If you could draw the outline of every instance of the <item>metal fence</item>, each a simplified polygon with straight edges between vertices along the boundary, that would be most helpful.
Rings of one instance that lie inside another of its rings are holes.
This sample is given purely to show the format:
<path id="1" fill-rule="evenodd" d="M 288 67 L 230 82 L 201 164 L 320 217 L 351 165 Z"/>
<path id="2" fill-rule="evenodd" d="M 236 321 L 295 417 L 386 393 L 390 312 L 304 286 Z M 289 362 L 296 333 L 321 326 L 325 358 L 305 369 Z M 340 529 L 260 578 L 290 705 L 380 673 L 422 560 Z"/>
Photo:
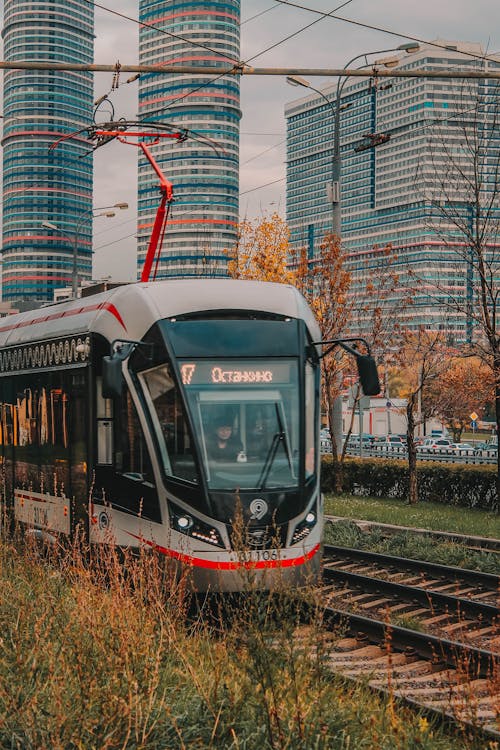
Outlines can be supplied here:
<path id="1" fill-rule="evenodd" d="M 432 448 L 417 446 L 417 460 L 467 464 L 497 464 L 497 450 L 482 450 L 470 449 L 462 451 L 446 447 L 440 448 Z M 360 451 L 359 444 L 348 445 L 347 454 L 354 457 L 365 457 L 407 459 L 407 450 L 405 445 L 381 445 L 375 446 L 363 445 Z M 327 439 L 321 439 L 320 444 L 321 454 L 327 454 L 332 452 L 331 441 Z"/>

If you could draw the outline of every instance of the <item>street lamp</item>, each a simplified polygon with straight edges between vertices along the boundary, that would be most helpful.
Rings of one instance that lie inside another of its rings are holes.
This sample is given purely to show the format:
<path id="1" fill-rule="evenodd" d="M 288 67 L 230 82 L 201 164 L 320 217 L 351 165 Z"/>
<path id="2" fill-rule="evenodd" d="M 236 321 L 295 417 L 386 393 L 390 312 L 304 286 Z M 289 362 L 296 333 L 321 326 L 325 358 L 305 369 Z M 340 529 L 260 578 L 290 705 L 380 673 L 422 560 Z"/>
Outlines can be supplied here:
<path id="1" fill-rule="evenodd" d="M 349 76 L 339 76 L 336 91 L 336 97 L 333 103 L 322 91 L 311 85 L 309 81 L 298 76 L 289 76 L 286 81 L 293 85 L 311 89 L 323 98 L 330 106 L 334 120 L 332 172 L 332 182 L 329 197 L 332 203 L 332 234 L 341 242 L 341 160 L 340 137 L 340 112 L 351 104 L 347 103 L 341 104 L 342 90 Z M 414 42 L 408 42 L 397 47 L 359 54 L 348 61 L 342 69 L 346 70 L 353 62 L 365 57 L 364 68 L 368 65 L 368 56 L 383 54 L 388 52 L 403 51 L 409 54 L 419 51 L 419 45 Z M 339 451 L 341 446 L 342 434 L 342 401 L 340 397 L 334 401 L 333 416 L 333 425 L 330 426 Z M 395 58 L 376 61 L 373 65 L 382 65 L 386 67 L 393 67 L 399 60 Z M 360 426 L 360 446 L 362 437 L 362 426 Z"/>
<path id="2" fill-rule="evenodd" d="M 73 236 L 57 225 L 45 220 L 40 223 L 42 227 L 58 232 L 63 235 L 72 246 L 72 257 L 73 261 L 72 276 L 72 298 L 76 300 L 78 289 L 78 270 L 77 259 L 79 235 L 83 226 L 88 219 L 103 216 L 109 218 L 116 216 L 115 212 L 107 209 L 117 208 L 121 210 L 129 209 L 128 203 L 124 202 L 120 202 L 109 206 L 97 207 L 93 207 L 83 212 L 80 216 L 76 225 Z M 93 213 L 96 211 L 100 211 L 100 213 Z"/>
<path id="3" fill-rule="evenodd" d="M 298 76 L 290 76 L 285 80 L 292 85 L 305 87 L 314 91 L 328 103 L 332 111 L 334 119 L 333 149 L 331 194 L 332 206 L 332 232 L 340 241 L 341 235 L 341 162 L 340 139 L 340 112 L 350 106 L 350 103 L 341 104 L 341 95 L 348 76 L 339 77 L 336 92 L 336 97 L 334 102 L 327 98 L 323 92 L 313 86 L 305 79 Z M 359 54 L 349 60 L 343 68 L 345 70 L 358 59 L 365 58 L 364 68 L 368 65 L 367 56 L 382 54 L 388 52 L 403 51 L 409 54 L 419 51 L 420 46 L 415 42 L 407 42 L 397 47 Z M 399 62 L 398 58 L 389 58 L 385 60 L 375 61 L 374 65 L 384 65 L 384 67 L 392 67 Z"/>
<path id="4" fill-rule="evenodd" d="M 286 76 L 287 83 L 294 86 L 300 86 L 310 89 L 319 95 L 328 105 L 333 115 L 334 121 L 334 154 L 332 164 L 332 184 L 327 189 L 329 192 L 328 196 L 331 201 L 333 206 L 340 205 L 339 180 L 335 181 L 335 163 L 337 150 L 340 142 L 337 134 L 339 133 L 340 111 L 344 110 L 351 106 L 351 103 L 340 104 L 337 94 L 337 100 L 334 102 L 327 97 L 320 89 L 316 88 L 307 80 L 299 76 Z M 336 223 L 335 208 L 332 209 L 332 232 L 340 237 L 340 223 L 336 230 Z"/>

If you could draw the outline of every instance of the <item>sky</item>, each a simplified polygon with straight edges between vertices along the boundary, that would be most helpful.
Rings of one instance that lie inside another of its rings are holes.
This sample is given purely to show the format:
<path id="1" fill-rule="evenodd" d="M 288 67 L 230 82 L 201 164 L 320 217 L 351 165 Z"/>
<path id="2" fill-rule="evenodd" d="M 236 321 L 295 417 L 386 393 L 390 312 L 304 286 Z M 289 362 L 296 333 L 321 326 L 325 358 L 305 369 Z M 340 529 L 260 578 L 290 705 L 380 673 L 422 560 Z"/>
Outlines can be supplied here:
<path id="1" fill-rule="evenodd" d="M 438 0 L 377 0 L 297 0 L 297 4 L 326 13 L 343 6 L 338 12 L 347 22 L 325 17 L 287 41 L 262 54 L 266 49 L 321 17 L 306 10 L 294 8 L 272 0 L 241 0 L 241 58 L 257 67 L 342 68 L 355 55 L 371 51 L 391 49 L 411 38 L 427 41 L 441 39 L 480 42 L 488 53 L 500 52 L 500 3 L 496 0 Z M 240 217 L 254 220 L 276 211 L 285 216 L 285 104 L 308 93 L 304 89 L 292 88 L 282 76 L 243 76 L 241 80 Z M 133 280 L 136 273 L 135 237 L 136 217 L 136 150 L 119 144 L 111 144 L 97 150 L 94 156 L 94 206 L 99 207 L 125 201 L 129 203 L 128 211 L 119 211 L 114 218 L 97 218 L 94 223 L 94 278 L 111 276 L 113 280 Z M 136 64 L 138 60 L 138 24 L 96 8 L 95 35 L 95 62 L 105 64 Z M 137 114 L 137 83 L 125 85 L 126 75 L 122 75 L 120 88 L 111 95 L 116 117 L 135 118 Z M 138 19 L 138 0 L 100 0 L 103 6 Z M 110 91 L 111 73 L 95 76 L 95 98 Z M 317 88 L 333 80 L 319 77 L 309 80 Z M 375 26 L 382 30 L 364 28 L 361 24 Z"/>

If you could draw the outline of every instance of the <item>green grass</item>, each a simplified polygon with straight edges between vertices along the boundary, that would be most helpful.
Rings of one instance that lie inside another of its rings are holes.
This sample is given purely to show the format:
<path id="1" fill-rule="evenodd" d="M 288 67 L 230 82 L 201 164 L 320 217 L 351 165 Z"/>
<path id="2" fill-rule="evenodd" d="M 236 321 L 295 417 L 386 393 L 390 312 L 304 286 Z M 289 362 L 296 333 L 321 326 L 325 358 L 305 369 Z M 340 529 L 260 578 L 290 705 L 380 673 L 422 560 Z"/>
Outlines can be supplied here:
<path id="1" fill-rule="evenodd" d="M 442 531 L 500 539 L 500 515 L 492 512 L 448 506 L 436 503 L 421 503 L 411 507 L 403 500 L 391 498 L 379 498 L 345 495 L 339 496 L 325 495 L 325 513 L 352 519 L 359 519 L 404 526 L 423 528 L 435 531 Z"/>
<path id="2" fill-rule="evenodd" d="M 408 532 L 385 534 L 378 528 L 371 531 L 362 531 L 353 521 L 344 520 L 339 522 L 325 524 L 324 543 L 345 547 L 420 560 L 500 575 L 500 555 L 493 552 L 484 552 L 473 550 L 462 544 L 446 541 L 438 541 L 428 536 L 421 536 Z"/>

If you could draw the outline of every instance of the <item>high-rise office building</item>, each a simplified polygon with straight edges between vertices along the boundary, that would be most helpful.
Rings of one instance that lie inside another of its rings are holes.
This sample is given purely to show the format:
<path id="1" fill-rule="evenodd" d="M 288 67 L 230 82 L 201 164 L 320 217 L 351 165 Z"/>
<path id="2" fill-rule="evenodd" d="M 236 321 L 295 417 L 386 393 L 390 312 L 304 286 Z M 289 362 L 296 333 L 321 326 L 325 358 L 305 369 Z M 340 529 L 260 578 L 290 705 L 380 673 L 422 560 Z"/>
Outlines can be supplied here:
<path id="1" fill-rule="evenodd" d="M 3 299 L 27 303 L 52 299 L 54 288 L 72 284 L 74 251 L 81 280 L 91 278 L 92 250 L 92 157 L 80 158 L 89 150 L 83 136 L 74 136 L 52 148 L 57 140 L 92 122 L 93 79 L 91 73 L 33 69 L 4 71 L 3 181 L 3 262 L 2 289 Z M 5 61 L 21 61 L 92 64 L 93 58 L 94 8 L 85 0 L 5 0 L 3 35 Z M 42 220 L 54 224 L 54 229 L 42 228 Z M 75 237 L 77 225 L 81 229 Z"/>
<path id="2" fill-rule="evenodd" d="M 473 195 L 466 181 L 474 165 L 465 152 L 463 133 L 487 135 L 476 149 L 483 173 L 483 196 L 491 195 L 494 175 L 499 166 L 500 133 L 493 126 L 498 120 L 498 82 L 486 79 L 418 78 L 350 78 L 340 87 L 341 233 L 347 266 L 354 276 L 353 294 L 363 294 L 363 283 L 387 262 L 386 246 L 390 246 L 395 257 L 391 268 L 400 276 L 396 300 L 405 298 L 412 287 L 412 304 L 403 308 L 401 324 L 412 326 L 445 327 L 454 341 L 466 340 L 469 334 L 467 317 L 450 309 L 450 295 L 466 308 L 472 303 L 472 267 L 458 260 L 466 237 L 445 216 L 447 206 L 453 206 L 453 215 L 462 219 L 464 228 L 474 217 Z M 323 97 L 316 92 L 287 105 L 287 215 L 294 247 L 307 247 L 313 258 L 323 237 L 332 227 L 332 169 L 337 81 L 322 89 Z M 421 69 L 448 72 L 483 68 L 487 65 L 500 69 L 500 61 L 482 59 L 484 52 L 479 44 L 437 41 L 436 46 L 426 45 L 411 54 L 401 54 L 398 67 L 403 70 Z M 491 217 L 500 232 L 500 207 L 497 202 L 491 205 Z M 463 180 L 451 179 L 452 161 L 456 168 L 462 158 Z M 495 228 L 488 240 L 495 246 Z M 382 135 L 377 146 L 373 134 Z"/>
<path id="3" fill-rule="evenodd" d="M 183 4 L 175 0 L 140 0 L 140 21 L 144 24 L 140 29 L 140 63 L 165 67 L 165 74 L 142 74 L 139 83 L 139 116 L 144 121 L 172 124 L 191 130 L 195 137 L 180 143 L 164 139 L 151 149 L 160 168 L 173 185 L 175 200 L 170 210 L 157 277 L 213 276 L 226 275 L 227 251 L 236 243 L 239 205 L 239 122 L 240 118 L 239 79 L 233 75 L 210 75 L 172 74 L 166 71 L 179 65 L 216 66 L 223 71 L 239 60 L 240 0 L 196 0 Z M 160 197 L 157 176 L 143 155 L 139 152 L 138 205 L 138 264 L 142 267 Z M 197 134 L 215 141 L 213 147 L 195 138 Z"/>

